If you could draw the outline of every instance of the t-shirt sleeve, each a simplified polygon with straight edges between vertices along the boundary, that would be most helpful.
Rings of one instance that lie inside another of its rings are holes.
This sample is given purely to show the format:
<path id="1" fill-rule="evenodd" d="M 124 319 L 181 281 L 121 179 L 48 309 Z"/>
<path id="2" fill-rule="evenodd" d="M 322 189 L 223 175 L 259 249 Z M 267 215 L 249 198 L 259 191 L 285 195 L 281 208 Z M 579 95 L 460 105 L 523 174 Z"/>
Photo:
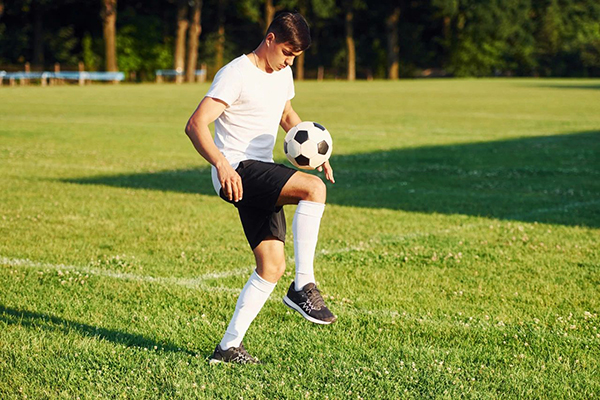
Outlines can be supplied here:
<path id="1" fill-rule="evenodd" d="M 293 72 L 291 71 L 291 67 L 288 67 L 289 71 L 290 69 L 289 75 L 289 79 L 288 92 L 287 99 L 290 100 L 295 97 L 295 92 L 293 76 Z"/>
<path id="2" fill-rule="evenodd" d="M 236 69 L 229 66 L 225 66 L 216 75 L 206 96 L 224 101 L 227 105 L 231 106 L 239 97 L 242 86 L 242 78 L 240 73 Z"/>

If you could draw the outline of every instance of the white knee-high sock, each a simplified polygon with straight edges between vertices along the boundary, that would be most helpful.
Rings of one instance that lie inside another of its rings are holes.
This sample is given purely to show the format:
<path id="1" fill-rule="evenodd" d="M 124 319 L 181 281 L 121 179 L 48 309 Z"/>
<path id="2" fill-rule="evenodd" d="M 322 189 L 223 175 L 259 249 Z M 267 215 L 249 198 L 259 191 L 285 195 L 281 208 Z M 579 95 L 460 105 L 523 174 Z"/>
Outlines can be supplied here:
<path id="1" fill-rule="evenodd" d="M 295 290 L 300 290 L 309 282 L 315 283 L 314 270 L 313 265 L 321 218 L 326 204 L 302 200 L 298 204 L 293 220 L 292 229 L 294 238 L 295 260 Z"/>
<path id="2" fill-rule="evenodd" d="M 247 330 L 260 311 L 277 284 L 271 283 L 260 277 L 255 270 L 248 280 L 238 298 L 234 314 L 220 344 L 222 349 L 226 350 L 231 347 L 239 347 Z"/>

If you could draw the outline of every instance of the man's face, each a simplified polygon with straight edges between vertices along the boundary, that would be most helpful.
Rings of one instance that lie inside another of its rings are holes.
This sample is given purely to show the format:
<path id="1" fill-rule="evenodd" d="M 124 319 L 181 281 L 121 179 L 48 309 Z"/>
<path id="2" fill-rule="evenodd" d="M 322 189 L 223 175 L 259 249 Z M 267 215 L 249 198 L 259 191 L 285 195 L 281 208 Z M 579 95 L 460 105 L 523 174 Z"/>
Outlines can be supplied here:
<path id="1" fill-rule="evenodd" d="M 268 45 L 267 60 L 268 64 L 272 70 L 277 71 L 284 69 L 285 67 L 293 65 L 294 59 L 302 53 L 302 51 L 298 52 L 293 52 L 292 46 L 288 43 L 276 43 L 274 36 L 270 33 L 267 38 L 269 46 Z M 272 35 L 272 38 L 268 37 Z"/>

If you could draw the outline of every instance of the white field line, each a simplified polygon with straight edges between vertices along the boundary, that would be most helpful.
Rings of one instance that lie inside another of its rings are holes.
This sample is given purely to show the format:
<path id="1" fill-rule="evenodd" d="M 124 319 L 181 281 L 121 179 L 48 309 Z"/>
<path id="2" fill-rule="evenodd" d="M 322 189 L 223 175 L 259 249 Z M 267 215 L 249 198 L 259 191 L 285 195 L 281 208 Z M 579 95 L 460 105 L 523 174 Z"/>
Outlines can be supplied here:
<path id="1" fill-rule="evenodd" d="M 218 273 L 208 273 L 192 279 L 180 278 L 167 278 L 138 275 L 74 265 L 43 263 L 25 259 L 15 259 L 0 257 L 0 265 L 8 265 L 12 267 L 17 267 L 51 269 L 58 271 L 71 271 L 122 280 L 139 281 L 152 283 L 176 285 L 200 291 L 213 292 L 223 292 L 237 294 L 241 293 L 241 288 L 215 287 L 202 285 L 204 281 L 221 279 L 227 277 L 248 274 L 253 266 L 245 267 Z M 403 320 L 438 326 L 457 327 L 467 329 L 478 329 L 477 322 L 484 323 L 480 321 L 473 321 L 473 325 L 459 321 L 443 321 L 433 320 L 423 316 L 410 315 L 404 312 L 388 309 L 373 310 L 365 308 L 357 308 L 344 304 L 336 303 L 333 307 L 346 316 L 370 316 L 394 320 Z M 494 329 L 503 330 L 505 325 L 501 322 L 495 325 L 491 322 L 485 324 L 486 329 Z M 267 302 L 281 302 L 280 298 L 271 295 Z M 570 339 L 579 340 L 576 336 Z"/>
<path id="2" fill-rule="evenodd" d="M 170 278 L 146 276 L 82 266 L 36 262 L 28 259 L 17 259 L 4 257 L 0 257 L 0 265 L 7 265 L 13 267 L 53 270 L 60 273 L 68 271 L 76 272 L 80 274 L 88 274 L 120 280 L 142 282 L 155 283 L 165 285 L 174 285 L 200 291 L 213 292 L 223 292 L 237 294 L 241 293 L 241 288 L 234 288 L 219 286 L 218 287 L 203 285 L 206 281 L 222 279 L 233 276 L 249 275 L 254 266 L 250 266 L 222 272 L 204 274 L 195 278 Z M 395 318 L 400 315 L 397 311 L 389 310 L 375 310 L 350 308 L 343 311 L 348 315 L 371 315 L 383 317 Z M 270 302 L 280 302 L 282 299 L 272 296 L 267 300 Z M 336 305 L 336 307 L 345 307 L 342 305 Z"/>
<path id="3" fill-rule="evenodd" d="M 76 271 L 80 273 L 112 278 L 122 280 L 145 282 L 180 286 L 188 288 L 209 291 L 239 292 L 239 290 L 225 287 L 209 287 L 203 284 L 207 281 L 221 279 L 234 276 L 249 275 L 252 270 L 253 266 L 243 267 L 228 271 L 211 273 L 204 274 L 194 278 L 182 278 L 158 277 L 139 275 L 130 273 L 107 270 L 83 266 L 78 266 L 62 264 L 43 263 L 34 261 L 27 259 L 16 259 L 0 257 L 0 264 L 8 265 L 14 267 L 39 268 L 56 270 L 57 271 Z"/>
<path id="4" fill-rule="evenodd" d="M 250 266 L 242 267 L 227 271 L 220 272 L 208 273 L 192 278 L 156 277 L 96 268 L 87 266 L 75 265 L 46 263 L 34 261 L 29 259 L 23 259 L 0 257 L 0 265 L 6 265 L 14 267 L 19 267 L 45 269 L 49 269 L 59 271 L 76 271 L 80 273 L 112 278 L 122 280 L 145 282 L 179 286 L 193 289 L 209 291 L 223 291 L 235 293 L 239 293 L 242 288 L 213 287 L 205 285 L 205 282 L 220 279 L 237 276 L 250 275 L 256 266 Z M 323 249 L 317 252 L 316 256 L 340 254 L 355 251 L 362 251 L 370 249 L 369 243 L 378 244 L 389 242 L 396 242 L 418 237 L 428 236 L 452 232 L 467 228 L 488 224 L 486 223 L 459 225 L 455 227 L 436 231 L 426 232 L 414 232 L 392 238 L 391 240 L 378 240 L 374 242 L 368 242 L 359 246 L 350 246 L 334 250 Z M 295 261 L 294 257 L 290 257 L 286 260 L 293 265 Z"/>
<path id="5" fill-rule="evenodd" d="M 210 286 L 205 284 L 206 282 L 236 276 L 250 275 L 255 266 L 248 266 L 221 272 L 209 273 L 193 278 L 181 278 L 155 277 L 95 268 L 87 266 L 79 266 L 64 264 L 43 263 L 27 259 L 0 257 L 0 265 L 7 265 L 13 267 L 18 267 L 54 270 L 58 272 L 70 271 L 122 280 L 153 283 L 179 286 L 199 291 L 214 292 L 223 292 L 239 294 L 243 288 L 233 288 L 221 286 Z M 416 237 L 433 235 L 455 231 L 481 224 L 467 224 L 432 232 L 414 232 L 393 239 L 393 241 L 403 240 Z M 363 251 L 369 249 L 368 245 L 352 246 L 334 250 L 322 250 L 316 254 L 317 257 L 323 255 L 331 255 L 355 251 Z M 355 309 L 349 312 L 370 315 L 374 313 L 371 309 Z M 393 316 L 397 313 L 391 310 L 375 311 L 376 314 Z M 291 256 L 287 261 L 293 265 L 295 260 Z M 270 296 L 269 301 L 279 301 L 281 300 Z"/>

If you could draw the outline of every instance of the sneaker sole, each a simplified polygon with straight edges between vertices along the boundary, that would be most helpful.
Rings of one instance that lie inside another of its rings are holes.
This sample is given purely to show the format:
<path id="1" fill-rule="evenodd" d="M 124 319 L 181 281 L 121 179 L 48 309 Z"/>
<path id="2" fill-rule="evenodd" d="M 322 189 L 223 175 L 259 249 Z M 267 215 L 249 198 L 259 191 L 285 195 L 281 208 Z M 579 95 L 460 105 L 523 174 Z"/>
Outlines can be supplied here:
<path id="1" fill-rule="evenodd" d="M 307 320 L 314 323 L 319 324 L 327 325 L 330 324 L 336 320 L 330 321 L 325 321 L 314 318 L 307 314 L 297 305 L 290 299 L 286 296 L 283 297 L 283 302 L 285 305 L 298 312 Z"/>
<path id="2" fill-rule="evenodd" d="M 227 364 L 246 365 L 258 365 L 262 364 L 262 362 L 254 363 L 248 363 L 244 364 L 238 363 L 228 362 L 221 360 L 214 359 L 210 359 L 208 362 L 209 365 L 223 364 Z"/>

